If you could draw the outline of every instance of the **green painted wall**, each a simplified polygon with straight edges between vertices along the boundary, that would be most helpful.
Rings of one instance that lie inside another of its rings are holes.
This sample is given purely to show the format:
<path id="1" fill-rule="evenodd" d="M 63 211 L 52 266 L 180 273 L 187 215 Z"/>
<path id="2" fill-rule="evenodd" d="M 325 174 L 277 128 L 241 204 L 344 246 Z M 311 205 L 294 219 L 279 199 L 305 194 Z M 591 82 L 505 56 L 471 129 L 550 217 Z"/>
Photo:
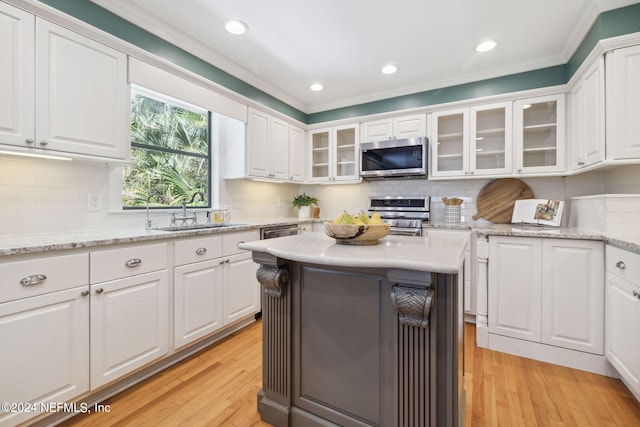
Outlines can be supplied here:
<path id="1" fill-rule="evenodd" d="M 41 2 L 72 16 L 212 81 L 304 123 L 311 124 L 365 115 L 426 106 L 511 92 L 565 84 L 578 68 L 598 41 L 602 39 L 640 31 L 640 3 L 603 13 L 598 18 L 581 44 L 567 64 L 470 83 L 433 90 L 362 104 L 310 114 L 306 114 L 251 85 L 115 15 L 88 0 L 40 0 Z"/>
<path id="2" fill-rule="evenodd" d="M 570 59 L 567 65 L 567 82 L 570 79 L 595 46 L 599 40 L 632 33 L 640 32 L 640 2 L 632 5 L 602 13 L 597 19 L 574 54 Z"/>

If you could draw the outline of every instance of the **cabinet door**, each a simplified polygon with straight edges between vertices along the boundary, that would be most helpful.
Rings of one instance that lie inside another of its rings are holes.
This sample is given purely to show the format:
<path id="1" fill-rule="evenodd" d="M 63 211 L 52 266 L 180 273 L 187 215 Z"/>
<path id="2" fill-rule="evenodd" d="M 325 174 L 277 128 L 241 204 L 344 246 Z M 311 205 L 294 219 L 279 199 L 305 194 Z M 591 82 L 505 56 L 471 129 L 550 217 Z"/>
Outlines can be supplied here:
<path id="1" fill-rule="evenodd" d="M 247 136 L 247 174 L 251 176 L 267 178 L 270 172 L 269 163 L 269 129 L 270 115 L 250 108 L 248 113 Z"/>
<path id="2" fill-rule="evenodd" d="M 510 174 L 512 170 L 512 103 L 501 103 L 470 108 L 469 169 L 470 174 L 480 175 Z"/>
<path id="3" fill-rule="evenodd" d="M 89 390 L 89 298 L 81 293 L 88 290 L 88 285 L 67 290 L 0 304 L 0 340 L 3 349 L 0 353 L 0 376 L 2 384 L 0 388 L 0 401 L 5 402 L 65 402 Z M 35 415 L 31 413 L 0 413 L 0 425 L 14 425 Z"/>
<path id="4" fill-rule="evenodd" d="M 603 242 L 565 239 L 542 239 L 542 342 L 548 344 L 601 355 L 604 354 L 604 248 Z"/>
<path id="5" fill-rule="evenodd" d="M 539 342 L 541 335 L 540 327 L 541 323 L 541 243 L 540 239 L 491 236 L 489 240 L 489 256 L 488 311 L 489 315 L 488 324 L 489 332 L 526 340 Z"/>
<path id="6" fill-rule="evenodd" d="M 327 181 L 331 178 L 330 163 L 333 159 L 332 153 L 330 148 L 332 144 L 332 133 L 331 129 L 321 129 L 319 130 L 311 131 L 309 135 L 310 141 L 310 180 L 315 181 Z"/>
<path id="7" fill-rule="evenodd" d="M 426 135 L 426 114 L 416 114 L 416 115 L 396 117 L 393 120 L 393 137 L 397 139 L 418 137 Z"/>
<path id="8" fill-rule="evenodd" d="M 36 23 L 36 138 L 35 145 L 40 148 L 123 159 L 129 158 L 130 148 L 129 125 L 130 119 L 130 92 L 127 80 L 127 55 L 44 20 L 37 18 Z"/>
<path id="9" fill-rule="evenodd" d="M 276 118 L 272 117 L 270 123 L 269 156 L 270 161 L 269 176 L 271 178 L 287 180 L 289 179 L 289 124 Z"/>
<path id="10" fill-rule="evenodd" d="M 155 272 L 129 277 L 108 282 L 91 285 L 91 390 L 95 389 L 139 368 L 165 355 L 168 351 L 168 290 L 167 269 Z"/>
<path id="11" fill-rule="evenodd" d="M 289 179 L 293 181 L 300 182 L 304 181 L 305 177 L 305 161 L 306 157 L 305 144 L 305 135 L 304 130 L 290 125 L 289 130 Z"/>
<path id="12" fill-rule="evenodd" d="M 332 169 L 334 179 L 340 181 L 355 180 L 359 179 L 359 132 L 358 125 L 349 125 L 340 127 L 333 128 L 334 144 L 334 152 Z"/>
<path id="13" fill-rule="evenodd" d="M 469 111 L 466 107 L 462 109 L 439 112 L 436 112 L 431 115 L 431 121 L 432 136 L 430 144 L 432 161 L 431 166 L 431 174 L 434 176 L 461 176 L 468 175 L 469 171 L 469 126 L 468 117 Z"/>
<path id="14" fill-rule="evenodd" d="M 174 345 L 176 349 L 214 332 L 223 326 L 223 268 L 224 262 L 222 258 L 176 267 L 174 277 Z"/>
<path id="15" fill-rule="evenodd" d="M 606 280 L 606 347 L 605 354 L 607 358 L 620 374 L 624 381 L 634 392 L 636 396 L 640 396 L 640 288 L 612 273 L 607 273 Z"/>
<path id="16" fill-rule="evenodd" d="M 0 1 L 0 55 L 3 59 L 3 64 L 0 68 L 0 143 L 22 146 L 33 145 L 35 125 L 34 118 L 34 71 L 35 67 L 34 52 L 34 36 L 35 16 Z M 26 143 L 27 138 L 31 140 L 31 144 Z"/>
<path id="17" fill-rule="evenodd" d="M 607 94 L 607 124 L 606 128 L 607 138 L 607 159 L 640 158 L 640 122 L 638 118 L 640 114 L 640 45 L 616 50 L 607 56 L 606 90 Z"/>
<path id="18" fill-rule="evenodd" d="M 597 163 L 604 160 L 605 122 L 605 107 L 604 92 L 605 88 L 604 75 L 604 58 L 600 58 L 597 62 L 590 67 L 571 92 L 571 115 L 572 121 L 571 125 L 572 169 L 577 169 Z"/>
<path id="19" fill-rule="evenodd" d="M 514 125 L 516 161 L 516 173 L 527 173 L 556 172 L 564 170 L 564 138 L 565 132 L 564 128 L 565 122 L 564 118 L 565 108 L 563 94 L 520 100 L 514 102 Z"/>
<path id="20" fill-rule="evenodd" d="M 257 264 L 253 261 L 251 253 L 244 253 L 225 258 L 224 309 L 224 324 L 226 325 L 260 311 L 260 286 L 256 278 Z"/>
<path id="21" fill-rule="evenodd" d="M 373 142 L 391 139 L 393 134 L 393 123 L 391 118 L 373 121 L 365 122 L 362 126 L 362 142 Z"/>

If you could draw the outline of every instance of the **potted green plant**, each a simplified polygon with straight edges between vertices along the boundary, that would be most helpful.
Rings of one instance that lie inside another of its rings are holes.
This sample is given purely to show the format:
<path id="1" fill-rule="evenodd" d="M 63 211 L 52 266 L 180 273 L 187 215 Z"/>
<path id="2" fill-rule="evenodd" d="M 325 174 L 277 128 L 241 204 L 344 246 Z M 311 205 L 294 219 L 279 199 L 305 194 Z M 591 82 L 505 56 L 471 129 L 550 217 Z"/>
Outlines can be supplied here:
<path id="1" fill-rule="evenodd" d="M 319 201 L 317 198 L 306 195 L 306 192 L 298 195 L 293 199 L 291 203 L 293 207 L 297 207 L 299 209 L 298 214 L 299 218 L 309 218 L 311 211 L 311 205 L 317 205 Z"/>

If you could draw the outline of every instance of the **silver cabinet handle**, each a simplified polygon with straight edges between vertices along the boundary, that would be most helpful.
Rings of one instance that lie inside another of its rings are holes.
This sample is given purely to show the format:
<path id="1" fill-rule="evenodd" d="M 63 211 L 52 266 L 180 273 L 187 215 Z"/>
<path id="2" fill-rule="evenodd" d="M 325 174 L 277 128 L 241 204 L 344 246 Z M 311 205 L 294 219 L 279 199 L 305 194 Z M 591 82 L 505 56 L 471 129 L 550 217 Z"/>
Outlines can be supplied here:
<path id="1" fill-rule="evenodd" d="M 39 145 L 43 146 L 47 146 L 48 145 L 48 141 L 46 140 L 41 140 L 39 143 Z"/>
<path id="2" fill-rule="evenodd" d="M 626 267 L 625 263 L 622 261 L 618 261 L 615 265 L 616 267 L 621 269 L 625 269 Z"/>
<path id="3" fill-rule="evenodd" d="M 205 247 L 201 247 L 201 248 L 196 249 L 195 253 L 198 255 L 202 255 L 206 254 L 207 250 Z"/>
<path id="4" fill-rule="evenodd" d="M 225 262 L 226 263 L 230 263 L 230 260 L 229 259 L 225 259 L 224 263 Z"/>
<path id="5" fill-rule="evenodd" d="M 577 166 L 581 166 L 585 165 L 585 162 L 580 160 L 581 161 L 577 161 Z"/>
<path id="6" fill-rule="evenodd" d="M 638 291 L 634 290 L 633 292 L 633 296 L 637 298 L 638 299 L 640 299 L 640 293 Z"/>
<path id="7" fill-rule="evenodd" d="M 126 261 L 125 265 L 130 268 L 137 267 L 141 265 L 143 260 L 135 258 L 127 261 Z"/>
<path id="8" fill-rule="evenodd" d="M 81 296 L 85 297 L 89 295 L 90 292 L 87 290 L 85 290 L 81 292 Z"/>
<path id="9" fill-rule="evenodd" d="M 98 294 L 102 294 L 104 291 L 104 289 L 102 288 L 97 288 L 95 292 Z"/>
<path id="10" fill-rule="evenodd" d="M 32 138 L 26 138 L 25 141 L 27 144 L 32 144 L 34 143 L 34 139 Z"/>
<path id="11" fill-rule="evenodd" d="M 47 276 L 43 274 L 33 274 L 35 275 L 30 275 L 25 277 L 20 280 L 20 284 L 24 286 L 32 286 L 40 284 L 47 280 Z"/>

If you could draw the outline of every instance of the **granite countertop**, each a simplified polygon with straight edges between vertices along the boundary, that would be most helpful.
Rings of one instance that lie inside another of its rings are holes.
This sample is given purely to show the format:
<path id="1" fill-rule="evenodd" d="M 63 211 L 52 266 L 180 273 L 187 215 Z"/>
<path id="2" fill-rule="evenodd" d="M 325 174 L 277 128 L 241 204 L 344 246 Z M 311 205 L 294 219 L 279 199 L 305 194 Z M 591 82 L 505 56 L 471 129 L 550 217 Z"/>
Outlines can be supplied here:
<path id="1" fill-rule="evenodd" d="M 334 239 L 327 236 L 323 233 L 307 233 L 296 236 L 289 236 L 281 238 L 242 243 L 238 246 L 242 249 L 266 253 L 289 260 L 331 266 L 363 268 L 392 268 L 451 274 L 457 273 L 463 264 L 466 247 L 466 241 L 462 240 L 427 237 L 398 236 L 390 235 L 381 239 L 377 245 L 359 246 L 337 244 Z"/>
<path id="2" fill-rule="evenodd" d="M 193 229 L 187 229 L 179 231 L 165 231 L 141 228 L 128 230 L 112 229 L 89 230 L 73 232 L 61 232 L 7 236 L 0 237 L 0 256 L 46 252 L 71 249 L 93 247 L 125 243 L 140 242 L 164 239 L 240 231 L 260 229 L 266 227 L 313 222 L 313 219 L 283 218 L 264 218 L 256 219 L 233 221 L 230 226 Z"/>
<path id="3" fill-rule="evenodd" d="M 232 221 L 234 225 L 217 228 L 192 229 L 179 231 L 146 230 L 142 227 L 128 230 L 108 229 L 18 235 L 12 236 L 0 236 L 0 256 L 45 252 L 139 242 L 249 230 L 282 225 L 311 223 L 323 221 L 319 219 L 303 219 L 291 218 L 262 218 Z M 505 236 L 559 238 L 592 240 L 600 240 L 623 249 L 640 253 L 640 236 L 618 236 L 608 235 L 591 230 L 573 228 L 543 227 L 531 225 L 501 224 L 482 224 L 467 222 L 453 223 L 431 222 L 424 225 L 425 229 L 439 229 L 469 231 L 481 236 Z"/>

